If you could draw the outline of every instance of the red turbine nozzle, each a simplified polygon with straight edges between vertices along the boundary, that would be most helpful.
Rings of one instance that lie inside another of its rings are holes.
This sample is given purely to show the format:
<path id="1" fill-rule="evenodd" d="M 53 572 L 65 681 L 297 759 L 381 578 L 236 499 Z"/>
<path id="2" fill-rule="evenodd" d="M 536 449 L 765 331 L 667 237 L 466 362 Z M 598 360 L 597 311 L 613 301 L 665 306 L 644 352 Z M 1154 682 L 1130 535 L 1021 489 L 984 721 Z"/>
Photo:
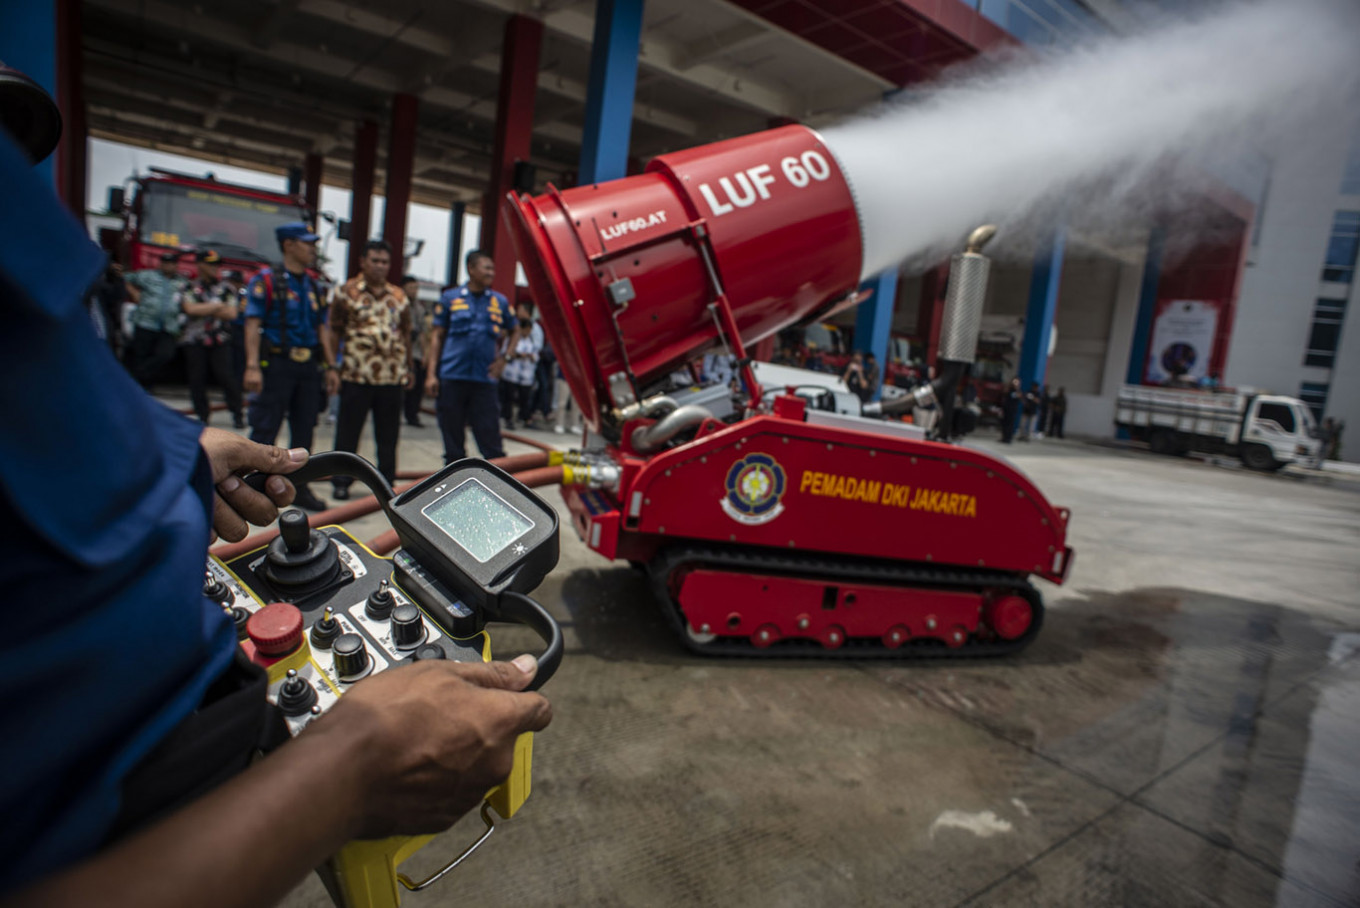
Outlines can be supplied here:
<path id="1" fill-rule="evenodd" d="M 587 422 L 598 426 L 601 413 L 631 404 L 644 388 L 685 363 L 723 346 L 724 334 L 733 352 L 794 324 L 814 319 L 854 291 L 861 273 L 862 249 L 859 221 L 852 192 L 830 150 L 817 133 L 803 126 L 789 126 L 655 158 L 642 175 L 530 197 L 507 196 L 503 210 L 558 361 Z"/>

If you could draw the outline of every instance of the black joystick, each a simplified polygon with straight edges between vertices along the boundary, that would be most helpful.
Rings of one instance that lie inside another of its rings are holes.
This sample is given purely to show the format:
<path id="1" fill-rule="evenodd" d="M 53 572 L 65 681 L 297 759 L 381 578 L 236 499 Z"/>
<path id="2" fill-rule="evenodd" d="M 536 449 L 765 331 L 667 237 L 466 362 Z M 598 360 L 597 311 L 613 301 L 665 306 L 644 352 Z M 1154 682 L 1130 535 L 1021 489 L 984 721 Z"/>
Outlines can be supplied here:
<path id="1" fill-rule="evenodd" d="M 417 647 L 411 657 L 412 661 L 433 660 L 446 660 L 447 656 L 442 647 L 436 644 L 424 644 Z"/>
<path id="2" fill-rule="evenodd" d="M 340 636 L 342 629 L 338 620 L 334 617 L 332 609 L 328 607 L 324 612 L 322 617 L 313 625 L 309 633 L 311 645 L 319 649 L 330 649 L 336 639 Z"/>
<path id="3" fill-rule="evenodd" d="M 307 713 L 317 704 L 318 696 L 312 684 L 298 675 L 297 670 L 289 669 L 285 680 L 280 686 L 277 699 L 278 705 L 285 715 L 293 717 Z"/>
<path id="4" fill-rule="evenodd" d="M 238 640 L 245 640 L 247 636 L 246 625 L 251 613 L 245 608 L 238 606 L 233 606 L 226 609 L 233 621 Z"/>
<path id="5" fill-rule="evenodd" d="M 339 636 L 335 641 L 332 649 L 336 673 L 343 682 L 355 681 L 369 673 L 372 667 L 372 660 L 368 653 L 364 640 L 357 634 L 347 633 Z"/>
<path id="6" fill-rule="evenodd" d="M 228 587 L 209 571 L 205 575 L 203 591 L 205 596 L 215 602 L 225 605 L 230 605 L 234 600 L 234 595 Z"/>
<path id="7" fill-rule="evenodd" d="M 296 599 L 333 586 L 341 576 L 342 568 L 337 547 L 324 533 L 310 528 L 305 513 L 295 508 L 283 512 L 278 520 L 280 535 L 270 543 L 263 570 L 265 578 L 282 593 Z"/>
<path id="8" fill-rule="evenodd" d="M 389 589 L 388 580 L 381 581 L 380 587 L 369 596 L 365 604 L 365 613 L 371 619 L 377 621 L 385 620 L 391 615 L 395 602 L 394 598 Z"/>
<path id="9" fill-rule="evenodd" d="M 393 644 L 398 649 L 407 650 L 415 648 L 425 641 L 427 632 L 423 619 L 417 607 L 410 603 L 396 606 L 391 613 L 391 636 Z"/>

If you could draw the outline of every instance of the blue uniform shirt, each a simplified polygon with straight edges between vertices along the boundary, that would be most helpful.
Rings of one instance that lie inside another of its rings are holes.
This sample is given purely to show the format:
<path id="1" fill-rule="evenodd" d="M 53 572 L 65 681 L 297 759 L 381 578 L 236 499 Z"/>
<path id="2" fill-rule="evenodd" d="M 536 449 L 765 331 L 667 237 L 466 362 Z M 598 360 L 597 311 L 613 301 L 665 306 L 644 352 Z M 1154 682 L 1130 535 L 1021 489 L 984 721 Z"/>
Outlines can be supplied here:
<path id="1" fill-rule="evenodd" d="M 433 325 L 446 331 L 438 372 L 440 380 L 457 380 L 495 383 L 487 372 L 496 357 L 501 338 L 516 324 L 504 295 L 489 289 L 474 294 L 466 285 L 445 292 L 434 308 Z"/>
<path id="2" fill-rule="evenodd" d="M 7 216 L 0 218 L 0 307 L 7 329 L 0 333 L 0 404 L 10 428 L 0 434 L 0 584 L 5 589 L 4 630 L 0 643 L 0 893 L 88 856 L 101 844 L 118 810 L 122 779 L 171 729 L 197 706 L 210 683 L 229 665 L 236 644 L 232 624 L 201 594 L 212 496 L 209 467 L 197 441 L 202 428 L 143 394 L 95 334 L 81 298 L 102 270 L 104 256 L 0 129 L 0 184 L 5 186 Z"/>
<path id="3" fill-rule="evenodd" d="M 318 327 L 324 320 L 325 299 L 316 281 L 306 274 L 298 276 L 284 270 L 264 269 L 249 282 L 246 292 L 245 318 L 261 318 L 262 335 L 267 342 L 278 346 L 301 347 L 315 347 L 320 345 Z M 286 306 L 280 306 L 277 299 L 268 299 L 264 277 L 265 273 L 271 273 L 276 295 L 285 293 L 283 287 L 278 284 L 280 273 L 286 278 Z"/>

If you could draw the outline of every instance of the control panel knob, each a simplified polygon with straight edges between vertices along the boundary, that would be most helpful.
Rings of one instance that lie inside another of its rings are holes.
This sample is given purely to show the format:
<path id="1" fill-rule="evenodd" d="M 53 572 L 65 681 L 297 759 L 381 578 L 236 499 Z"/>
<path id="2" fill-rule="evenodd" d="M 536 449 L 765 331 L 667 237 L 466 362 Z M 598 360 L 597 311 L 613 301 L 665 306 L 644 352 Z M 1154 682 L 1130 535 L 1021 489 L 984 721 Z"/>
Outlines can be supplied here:
<path id="1" fill-rule="evenodd" d="M 232 606 L 225 609 L 228 615 L 232 620 L 235 627 L 236 634 L 238 641 L 247 639 L 247 632 L 246 628 L 250 613 L 248 610 L 240 606 Z"/>
<path id="2" fill-rule="evenodd" d="M 391 613 L 391 637 L 394 646 L 402 650 L 415 648 L 425 640 L 427 632 L 422 615 L 415 605 L 407 603 L 395 607 Z"/>
<path id="3" fill-rule="evenodd" d="M 290 669 L 278 692 L 277 701 L 278 705 L 285 715 L 293 717 L 308 713 L 317 702 L 319 696 L 312 684 L 298 675 L 296 670 Z"/>
<path id="4" fill-rule="evenodd" d="M 346 633 L 340 635 L 335 641 L 332 649 L 336 673 L 342 681 L 355 681 L 369 673 L 372 668 L 372 661 L 362 637 L 353 633 Z"/>
<path id="5" fill-rule="evenodd" d="M 280 532 L 286 551 L 291 554 L 301 554 L 307 552 L 310 546 L 310 528 L 307 516 L 303 511 L 295 508 L 284 511 L 281 515 L 278 522 Z"/>
<path id="6" fill-rule="evenodd" d="M 205 575 L 205 581 L 203 589 L 204 595 L 211 600 L 224 605 L 230 605 L 234 600 L 234 595 L 228 587 L 209 571 Z"/>
<path id="7" fill-rule="evenodd" d="M 277 602 L 267 605 L 249 617 L 246 623 L 247 635 L 260 654 L 267 656 L 280 656 L 294 651 L 302 642 L 303 621 L 302 614 L 298 608 L 288 603 Z"/>
<path id="8" fill-rule="evenodd" d="M 368 596 L 365 605 L 365 613 L 371 619 L 377 621 L 386 620 L 391 613 L 395 603 L 394 598 L 388 587 L 388 581 L 383 580 L 378 589 Z"/>
<path id="9" fill-rule="evenodd" d="M 421 645 L 417 647 L 411 657 L 413 661 L 432 660 L 443 660 L 448 658 L 442 647 L 436 644 L 431 643 Z"/>
<path id="10" fill-rule="evenodd" d="M 312 646 L 319 649 L 330 649 L 336 639 L 340 636 L 342 629 L 338 620 L 334 617 L 333 610 L 328 607 L 324 612 L 322 617 L 312 626 L 309 635 Z"/>

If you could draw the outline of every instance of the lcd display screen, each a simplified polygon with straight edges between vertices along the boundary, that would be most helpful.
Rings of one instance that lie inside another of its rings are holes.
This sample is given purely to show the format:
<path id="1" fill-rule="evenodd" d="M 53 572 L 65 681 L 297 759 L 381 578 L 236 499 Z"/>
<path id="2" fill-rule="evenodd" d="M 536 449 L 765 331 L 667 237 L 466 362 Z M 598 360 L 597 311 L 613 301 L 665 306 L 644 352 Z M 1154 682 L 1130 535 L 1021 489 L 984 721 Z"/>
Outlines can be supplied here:
<path id="1" fill-rule="evenodd" d="M 478 562 L 485 563 L 531 529 L 534 523 L 476 479 L 470 478 L 454 489 L 421 510 L 422 514 L 474 557 Z"/>

